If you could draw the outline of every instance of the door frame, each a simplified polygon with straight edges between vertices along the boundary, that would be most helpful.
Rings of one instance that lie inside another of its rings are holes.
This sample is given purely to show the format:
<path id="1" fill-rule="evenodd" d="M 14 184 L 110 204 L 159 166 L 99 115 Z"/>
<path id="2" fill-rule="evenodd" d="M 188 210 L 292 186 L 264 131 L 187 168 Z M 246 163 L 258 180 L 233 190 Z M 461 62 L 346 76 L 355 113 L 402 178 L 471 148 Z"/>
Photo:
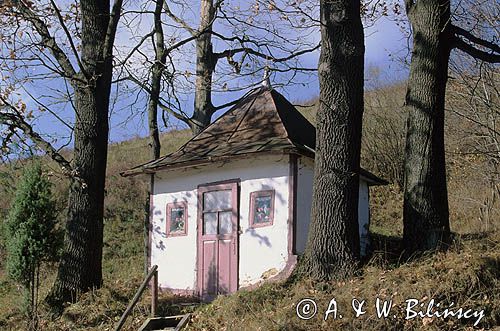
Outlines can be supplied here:
<path id="1" fill-rule="evenodd" d="M 202 217 L 203 213 L 203 194 L 207 192 L 221 190 L 226 190 L 231 189 L 231 197 L 233 204 L 233 224 L 236 224 L 233 230 L 234 234 L 234 239 L 233 248 L 235 261 L 231 265 L 231 273 L 235 276 L 230 285 L 229 294 L 237 291 L 239 287 L 239 232 L 240 226 L 239 222 L 240 210 L 240 184 L 241 180 L 238 178 L 202 184 L 197 186 L 197 231 L 196 244 L 197 248 L 196 261 L 196 278 L 197 292 L 199 297 L 205 300 L 212 298 L 204 297 L 203 292 L 203 276 L 202 259 L 203 255 L 201 243 L 202 242 L 201 238 L 203 229 Z"/>

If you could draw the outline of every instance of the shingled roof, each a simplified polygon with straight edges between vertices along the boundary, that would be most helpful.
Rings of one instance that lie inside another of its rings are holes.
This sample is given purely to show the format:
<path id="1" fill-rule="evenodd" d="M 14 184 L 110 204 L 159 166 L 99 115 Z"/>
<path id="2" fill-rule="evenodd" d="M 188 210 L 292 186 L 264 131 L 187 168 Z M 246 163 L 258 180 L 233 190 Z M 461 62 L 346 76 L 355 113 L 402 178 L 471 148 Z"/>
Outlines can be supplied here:
<path id="1" fill-rule="evenodd" d="M 170 169 L 205 164 L 237 157 L 252 155 L 259 153 L 277 153 L 286 154 L 290 153 L 314 157 L 315 139 L 316 135 L 314 126 L 282 95 L 270 87 L 263 86 L 251 91 L 237 102 L 233 107 L 197 135 L 192 138 L 176 151 L 158 159 L 136 167 L 122 173 L 123 177 L 143 173 L 153 173 L 161 169 Z M 363 169 L 361 174 L 375 184 L 383 184 L 383 180 Z"/>

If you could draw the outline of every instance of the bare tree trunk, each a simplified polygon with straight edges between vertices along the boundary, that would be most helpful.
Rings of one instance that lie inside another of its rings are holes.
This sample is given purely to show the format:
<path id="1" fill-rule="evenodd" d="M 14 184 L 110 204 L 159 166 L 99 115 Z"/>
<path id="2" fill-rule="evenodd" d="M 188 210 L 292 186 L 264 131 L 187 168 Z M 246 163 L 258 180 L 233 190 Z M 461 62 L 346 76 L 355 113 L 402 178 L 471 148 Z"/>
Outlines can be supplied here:
<path id="1" fill-rule="evenodd" d="M 444 116 L 445 94 L 452 37 L 450 30 L 450 2 L 445 0 L 419 0 L 413 3 L 407 3 L 408 16 L 412 25 L 414 38 L 411 64 L 406 97 L 405 108 L 408 114 L 404 169 L 404 243 L 408 254 L 417 251 L 437 249 L 441 243 L 448 243 L 450 239 L 449 214 L 447 193 L 444 140 Z"/>
<path id="2" fill-rule="evenodd" d="M 110 1 L 81 1 L 82 33 L 82 62 L 85 67 L 87 84 L 79 83 L 74 84 L 76 115 L 74 134 L 74 168 L 78 175 L 79 180 L 73 180 L 70 187 L 64 248 L 56 281 L 46 300 L 55 307 L 66 301 L 75 301 L 77 293 L 100 287 L 102 282 L 103 206 L 109 129 L 108 122 L 109 99 L 112 74 L 112 54 L 105 51 L 110 17 Z"/>
<path id="3" fill-rule="evenodd" d="M 155 34 L 154 32 L 155 42 L 155 61 L 152 67 L 151 78 L 151 87 L 149 95 L 148 110 L 148 120 L 150 147 L 150 158 L 153 160 L 159 159 L 161 152 L 161 145 L 159 136 L 158 119 L 158 108 L 161 89 L 161 81 L 165 66 L 165 62 L 167 53 L 165 47 L 161 16 L 164 0 L 157 0 L 155 5 L 154 18 Z M 150 195 L 153 188 L 153 175 L 151 175 L 150 182 L 150 187 L 145 207 L 143 234 L 144 240 L 144 272 L 147 276 L 149 265 L 148 257 L 149 255 L 149 240 L 150 218 Z"/>
<path id="4" fill-rule="evenodd" d="M 191 129 L 195 135 L 200 132 L 210 124 L 211 118 L 214 112 L 211 96 L 212 90 L 212 78 L 217 59 L 214 55 L 211 41 L 212 37 L 211 33 L 207 32 L 200 35 L 196 40 L 196 72 L 195 95 L 193 115 L 190 122 Z M 210 31 L 214 20 L 216 11 L 212 0 L 201 0 L 201 17 L 199 31 L 209 30 Z"/>
<path id="5" fill-rule="evenodd" d="M 150 158 L 154 160 L 159 159 L 161 151 L 161 146 L 159 136 L 158 119 L 157 121 L 158 113 L 158 100 L 160 92 L 161 80 L 161 73 L 163 70 L 158 68 L 162 64 L 155 63 L 152 70 L 153 70 L 152 74 L 153 78 L 151 89 L 150 100 L 148 106 L 148 118 L 150 154 Z"/>
<path id="6" fill-rule="evenodd" d="M 155 56 L 155 61 L 152 68 L 151 83 L 151 89 L 149 97 L 148 110 L 148 119 L 149 133 L 151 152 L 151 159 L 155 160 L 160 157 L 161 148 L 159 136 L 158 121 L 158 108 L 162 76 L 165 66 L 165 47 L 161 16 L 164 0 L 157 0 L 155 6 L 154 19 L 155 33 L 154 35 L 156 43 L 155 48 L 156 51 Z"/>
<path id="7" fill-rule="evenodd" d="M 317 118 L 317 131 L 313 198 L 310 229 L 302 267 L 305 272 L 314 279 L 324 280 L 345 278 L 352 274 L 356 268 L 359 257 L 358 206 L 361 137 L 363 106 L 364 64 L 364 43 L 363 30 L 360 15 L 360 2 L 345 0 L 335 2 L 320 0 L 321 18 L 321 38 L 322 44 L 318 70 L 320 82 L 320 102 Z"/>

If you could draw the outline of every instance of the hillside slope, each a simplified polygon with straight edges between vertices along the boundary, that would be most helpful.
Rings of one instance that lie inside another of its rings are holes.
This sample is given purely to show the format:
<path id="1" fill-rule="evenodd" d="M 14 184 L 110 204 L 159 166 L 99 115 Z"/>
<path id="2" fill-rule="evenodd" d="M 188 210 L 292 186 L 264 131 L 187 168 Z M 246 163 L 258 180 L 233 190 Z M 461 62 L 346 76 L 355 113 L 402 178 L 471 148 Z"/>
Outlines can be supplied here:
<path id="1" fill-rule="evenodd" d="M 366 93 L 362 158 L 364 167 L 391 181 L 392 185 L 374 188 L 370 191 L 371 203 L 371 230 L 374 247 L 373 256 L 363 267 L 359 276 L 345 283 L 314 284 L 306 279 L 294 280 L 280 284 L 269 284 L 251 292 L 241 292 L 228 297 L 221 297 L 211 304 L 197 307 L 176 304 L 187 300 L 163 292 L 160 303 L 161 314 L 194 312 L 194 317 L 188 327 L 193 330 L 314 330 L 323 329 L 372 330 L 412 330 L 416 329 L 449 330 L 471 329 L 473 321 L 464 319 L 416 318 L 405 322 L 401 306 L 407 298 L 415 298 L 427 302 L 432 298 L 444 305 L 485 310 L 478 328 L 489 328 L 500 324 L 500 234 L 500 214 L 499 201 L 491 198 L 490 170 L 487 158 L 470 155 L 471 145 L 464 143 L 463 134 L 466 123 L 450 114 L 447 118 L 447 162 L 451 227 L 456 236 L 455 244 L 449 252 L 426 256 L 410 261 L 402 261 L 400 251 L 402 228 L 401 168 L 404 138 L 404 114 L 400 111 L 404 93 L 404 84 L 398 84 Z M 42 311 L 42 330 L 110 330 L 117 321 L 143 278 L 143 250 L 144 206 L 147 183 L 147 176 L 123 178 L 118 173 L 148 160 L 147 138 L 138 139 L 110 145 L 108 161 L 104 237 L 104 288 L 83 295 L 78 303 L 67 307 L 63 315 L 53 321 L 47 312 Z M 24 330 L 20 288 L 6 278 L 2 265 L 3 254 L 0 241 L 0 330 Z M 6 214 L 25 160 L 0 166 L 0 219 Z M 60 224 L 64 223 L 67 180 L 59 175 L 57 166 L 43 157 L 47 172 L 51 172 L 60 211 Z M 162 135 L 162 155 L 171 152 L 187 140 L 191 134 L 187 131 L 172 131 Z M 307 297 L 317 300 L 318 315 L 310 320 L 301 320 L 296 315 L 296 303 Z M 148 314 L 149 299 L 147 295 L 140 302 L 127 322 L 124 330 L 136 330 Z M 375 317 L 374 304 L 377 297 L 393 301 L 397 318 L 379 319 Z M 322 316 L 332 297 L 336 299 L 340 311 L 344 318 L 323 320 Z M 42 277 L 43 281 L 40 297 L 46 294 L 55 276 L 56 266 L 52 265 L 44 269 Z M 352 297 L 366 300 L 367 313 L 357 318 L 353 318 L 351 304 Z M 302 110 L 310 120 L 314 118 L 315 107 L 311 106 Z"/>
<path id="2" fill-rule="evenodd" d="M 386 251 L 379 247 L 372 258 L 362 270 L 360 275 L 347 282 L 315 283 L 305 279 L 278 284 L 267 284 L 252 292 L 243 291 L 228 297 L 220 297 L 211 304 L 205 306 L 195 312 L 188 330 L 420 330 L 461 330 L 472 329 L 475 322 L 480 329 L 487 329 L 500 325 L 500 236 L 497 232 L 480 236 L 465 236 L 456 238 L 454 246 L 449 252 L 427 256 L 408 262 L 398 261 L 397 256 L 388 256 Z M 440 306 L 430 310 L 434 315 L 421 317 L 406 311 L 409 299 L 416 299 L 424 307 L 416 306 L 412 311 L 426 313 L 430 300 L 434 299 Z M 460 307 L 464 312 L 469 309 L 477 312 L 477 316 L 459 318 L 450 316 L 445 319 L 436 317 L 436 312 L 443 312 L 447 307 L 458 314 Z M 376 305 L 377 298 L 393 305 L 387 318 L 377 318 Z M 306 308 L 304 299 L 312 299 L 317 303 L 317 313 L 313 316 Z M 355 304 L 365 300 L 363 307 L 365 313 L 357 317 L 352 306 L 354 299 L 358 300 Z M 337 314 L 325 312 L 337 307 Z M 310 319 L 300 319 L 298 313 Z M 336 306 L 331 306 L 332 299 L 335 299 Z M 298 311 L 296 306 L 302 301 Z"/>

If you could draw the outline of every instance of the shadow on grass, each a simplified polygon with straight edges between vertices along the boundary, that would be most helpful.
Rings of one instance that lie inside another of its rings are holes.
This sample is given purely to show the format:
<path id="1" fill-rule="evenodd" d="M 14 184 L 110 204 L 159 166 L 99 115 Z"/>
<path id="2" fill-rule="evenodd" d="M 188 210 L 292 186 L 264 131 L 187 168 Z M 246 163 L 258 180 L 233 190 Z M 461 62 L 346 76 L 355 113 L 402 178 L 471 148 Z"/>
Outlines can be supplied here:
<path id="1" fill-rule="evenodd" d="M 158 310 L 157 314 L 164 317 L 169 316 L 179 315 L 193 312 L 197 307 L 201 304 L 199 298 L 191 296 L 171 295 L 161 298 L 163 297 L 158 298 Z"/>
<path id="2" fill-rule="evenodd" d="M 126 304 L 128 304 L 131 299 L 128 295 L 121 293 L 117 290 L 112 288 L 109 288 L 110 294 L 113 301 L 120 302 Z"/>
<path id="3" fill-rule="evenodd" d="M 453 236 L 455 241 L 457 240 L 468 241 L 484 239 L 488 237 L 492 233 L 494 233 L 494 231 L 488 232 L 484 231 L 482 232 L 478 232 L 462 234 L 454 234 L 454 236 Z"/>
<path id="4" fill-rule="evenodd" d="M 369 264 L 382 265 L 388 267 L 394 267 L 399 265 L 402 261 L 404 256 L 404 252 L 403 241 L 401 237 L 381 234 L 377 233 L 370 233 L 371 241 L 370 254 L 363 260 L 363 264 Z"/>

